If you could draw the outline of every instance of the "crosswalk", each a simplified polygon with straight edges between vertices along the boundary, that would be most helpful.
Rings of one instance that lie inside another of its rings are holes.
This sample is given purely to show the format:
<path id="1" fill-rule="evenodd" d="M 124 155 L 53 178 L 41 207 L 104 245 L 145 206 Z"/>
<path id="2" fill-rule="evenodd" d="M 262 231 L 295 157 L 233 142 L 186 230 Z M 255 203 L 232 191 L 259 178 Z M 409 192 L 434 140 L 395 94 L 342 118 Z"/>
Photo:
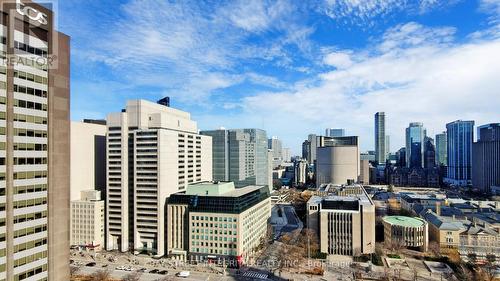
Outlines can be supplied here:
<path id="1" fill-rule="evenodd" d="M 267 274 L 251 271 L 247 271 L 243 273 L 243 277 L 247 277 L 251 278 L 255 280 L 256 279 L 267 279 L 268 275 Z"/>

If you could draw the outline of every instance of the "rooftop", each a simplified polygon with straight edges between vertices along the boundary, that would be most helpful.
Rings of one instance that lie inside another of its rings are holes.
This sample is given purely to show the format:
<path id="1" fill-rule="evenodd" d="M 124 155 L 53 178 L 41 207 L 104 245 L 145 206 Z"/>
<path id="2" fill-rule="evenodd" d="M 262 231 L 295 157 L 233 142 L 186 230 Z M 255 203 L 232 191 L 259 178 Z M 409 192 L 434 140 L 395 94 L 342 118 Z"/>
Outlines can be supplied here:
<path id="1" fill-rule="evenodd" d="M 408 217 L 404 216 L 387 216 L 383 218 L 384 221 L 392 225 L 395 225 L 407 227 L 417 227 L 425 225 L 425 221 L 419 218 Z"/>
<path id="2" fill-rule="evenodd" d="M 245 194 L 262 188 L 262 186 L 248 186 L 241 188 L 235 188 L 234 183 L 232 182 L 214 182 L 208 181 L 206 182 L 202 182 L 189 185 L 186 190 L 185 195 L 211 196 L 216 197 L 214 196 L 233 197 L 238 197 Z"/>

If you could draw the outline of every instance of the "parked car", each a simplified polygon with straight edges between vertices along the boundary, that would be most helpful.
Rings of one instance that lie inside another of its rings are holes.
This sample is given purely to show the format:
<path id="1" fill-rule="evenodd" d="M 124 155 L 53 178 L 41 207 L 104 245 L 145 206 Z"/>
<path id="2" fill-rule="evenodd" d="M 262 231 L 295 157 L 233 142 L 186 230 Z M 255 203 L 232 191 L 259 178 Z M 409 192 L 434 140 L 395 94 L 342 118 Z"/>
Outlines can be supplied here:
<path id="1" fill-rule="evenodd" d="M 152 270 L 148 273 L 156 274 L 160 271 L 158 269 L 154 269 Z"/>
<path id="2" fill-rule="evenodd" d="M 86 266 L 91 267 L 95 266 L 96 264 L 96 262 L 89 262 L 91 263 L 87 263 Z"/>
<path id="3" fill-rule="evenodd" d="M 186 278 L 190 276 L 190 272 L 188 271 L 182 271 L 176 274 L 178 275 L 176 276 Z"/>
<path id="4" fill-rule="evenodd" d="M 166 270 L 161 270 L 163 271 L 159 271 L 158 274 L 167 275 L 168 273 L 168 271 Z"/>

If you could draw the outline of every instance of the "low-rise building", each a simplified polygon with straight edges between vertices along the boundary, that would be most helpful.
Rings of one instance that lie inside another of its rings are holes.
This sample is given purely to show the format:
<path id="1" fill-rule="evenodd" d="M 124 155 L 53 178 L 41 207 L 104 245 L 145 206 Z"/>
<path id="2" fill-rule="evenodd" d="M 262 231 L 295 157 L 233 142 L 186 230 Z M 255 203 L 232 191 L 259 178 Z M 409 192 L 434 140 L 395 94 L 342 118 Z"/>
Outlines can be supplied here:
<path id="1" fill-rule="evenodd" d="M 338 189 L 335 195 L 317 196 L 311 197 L 307 204 L 307 227 L 313 230 L 318 234 L 320 243 L 320 251 L 329 255 L 339 255 L 358 256 L 373 253 L 375 249 L 375 207 L 373 202 L 369 197 L 364 189 L 361 185 L 356 185 L 352 186 L 345 186 Z"/>
<path id="2" fill-rule="evenodd" d="M 267 223 L 271 213 L 270 199 L 267 187 L 263 186 L 249 186 L 236 189 L 233 182 L 203 182 L 189 185 L 185 191 L 171 195 L 167 204 L 167 244 L 168 256 L 199 261 L 216 260 L 236 261 L 241 262 L 257 247 L 268 230 Z"/>
<path id="3" fill-rule="evenodd" d="M 104 200 L 101 200 L 101 192 L 96 190 L 86 190 L 81 192 L 81 196 L 80 200 L 75 200 L 71 201 L 70 213 L 71 212 L 70 230 L 71 235 L 70 240 L 71 245 L 76 245 L 89 248 L 100 248 L 104 242 L 104 221 L 105 223 L 104 214 Z"/>
<path id="4" fill-rule="evenodd" d="M 410 248 L 418 248 L 422 251 L 427 251 L 428 243 L 428 225 L 426 221 L 420 218 L 401 216 L 387 216 L 383 218 L 384 232 L 384 241 L 389 243 L 394 242 L 398 243 L 402 246 Z"/>

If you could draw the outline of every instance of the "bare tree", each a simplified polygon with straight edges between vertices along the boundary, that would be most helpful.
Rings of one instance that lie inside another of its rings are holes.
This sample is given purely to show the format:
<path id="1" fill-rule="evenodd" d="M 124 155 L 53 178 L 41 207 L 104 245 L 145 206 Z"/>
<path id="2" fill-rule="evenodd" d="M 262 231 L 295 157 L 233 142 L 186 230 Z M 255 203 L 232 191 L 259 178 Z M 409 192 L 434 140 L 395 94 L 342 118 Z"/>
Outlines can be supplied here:
<path id="1" fill-rule="evenodd" d="M 303 254 L 304 257 L 315 256 L 318 254 L 319 250 L 319 243 L 318 238 L 315 231 L 311 229 L 304 229 L 299 237 L 298 236 L 297 246 L 303 249 L 304 253 Z"/>
<path id="2" fill-rule="evenodd" d="M 441 255 L 441 247 L 439 243 L 434 241 L 432 242 L 430 242 L 428 247 L 429 251 L 430 252 L 435 256 L 440 257 Z"/>
<path id="3" fill-rule="evenodd" d="M 80 271 L 80 267 L 71 265 L 70 268 L 70 276 L 73 277 Z"/>
<path id="4" fill-rule="evenodd" d="M 106 270 L 98 270 L 92 274 L 91 279 L 93 281 L 110 281 L 110 271 Z"/>
<path id="5" fill-rule="evenodd" d="M 141 277 L 142 274 L 139 272 L 133 272 L 131 273 L 130 273 L 126 275 L 122 278 L 122 281 L 139 281 Z"/>

